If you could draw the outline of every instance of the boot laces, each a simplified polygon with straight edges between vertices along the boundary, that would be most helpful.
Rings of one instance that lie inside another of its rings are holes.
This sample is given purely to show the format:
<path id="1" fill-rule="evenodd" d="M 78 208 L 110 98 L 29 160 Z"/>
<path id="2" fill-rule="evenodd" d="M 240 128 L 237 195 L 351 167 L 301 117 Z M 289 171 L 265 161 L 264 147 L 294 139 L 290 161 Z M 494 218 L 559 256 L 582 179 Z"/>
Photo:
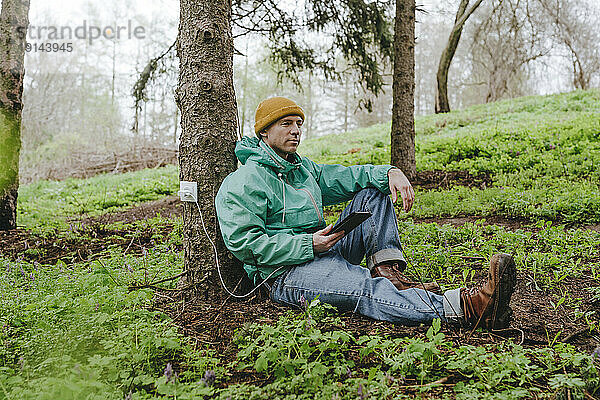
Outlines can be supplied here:
<path id="1" fill-rule="evenodd" d="M 485 284 L 479 284 L 479 285 L 468 288 L 465 289 L 466 295 L 471 296 L 476 294 L 481 291 L 484 285 Z"/>

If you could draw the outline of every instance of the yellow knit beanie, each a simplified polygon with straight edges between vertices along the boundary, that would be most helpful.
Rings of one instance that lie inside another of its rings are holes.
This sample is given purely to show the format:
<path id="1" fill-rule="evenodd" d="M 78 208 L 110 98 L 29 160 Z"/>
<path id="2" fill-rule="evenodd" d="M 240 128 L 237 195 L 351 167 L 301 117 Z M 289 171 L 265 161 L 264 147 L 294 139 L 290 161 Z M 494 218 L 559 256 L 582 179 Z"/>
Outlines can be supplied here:
<path id="1" fill-rule="evenodd" d="M 272 97 L 261 102 L 257 108 L 255 116 L 255 132 L 257 137 L 261 131 L 279 119 L 289 115 L 299 115 L 304 121 L 305 117 L 303 110 L 292 100 L 282 97 Z"/>

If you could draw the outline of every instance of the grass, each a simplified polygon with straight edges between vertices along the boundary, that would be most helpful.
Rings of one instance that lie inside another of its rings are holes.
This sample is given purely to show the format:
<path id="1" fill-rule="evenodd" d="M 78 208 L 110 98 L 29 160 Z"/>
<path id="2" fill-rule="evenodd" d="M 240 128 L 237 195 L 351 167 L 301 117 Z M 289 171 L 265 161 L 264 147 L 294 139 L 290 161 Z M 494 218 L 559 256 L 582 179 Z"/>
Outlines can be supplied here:
<path id="1" fill-rule="evenodd" d="M 149 169 L 121 174 L 103 174 L 87 179 L 68 179 L 64 181 L 39 181 L 35 183 L 21 186 L 19 190 L 18 215 L 18 225 L 37 231 L 43 231 L 69 228 L 68 218 L 83 216 L 94 216 L 136 205 L 143 202 L 160 199 L 177 192 L 179 186 L 177 168 L 171 165 L 163 168 Z"/>
<path id="2" fill-rule="evenodd" d="M 145 274 L 160 275 L 180 267 L 180 256 L 172 254 L 160 246 L 151 250 L 144 259 L 115 253 L 101 261 L 77 265 L 68 265 L 61 262 L 48 266 L 0 260 L 1 275 L 0 280 L 0 323 L 4 329 L 0 333 L 0 398 L 13 399 L 79 399 L 83 398 L 122 399 L 130 386 L 141 388 L 154 383 L 160 377 L 165 361 L 184 356 L 188 350 L 183 339 L 166 315 L 149 309 L 152 304 L 153 292 L 147 289 L 128 292 L 127 284 L 135 281 Z"/>
<path id="3" fill-rule="evenodd" d="M 555 186 L 544 186 L 542 182 L 536 182 L 536 187 L 528 189 L 519 189 L 512 186 L 502 186 L 485 189 L 457 187 L 447 190 L 417 191 L 415 202 L 413 209 L 409 214 L 400 214 L 400 218 L 447 217 L 468 215 L 485 216 L 501 216 L 514 219 L 523 219 L 535 221 L 540 219 L 571 224 L 596 224 L 600 222 L 600 191 L 596 184 L 588 182 L 571 182 L 561 179 L 554 180 Z"/>
<path id="4" fill-rule="evenodd" d="M 47 264 L 0 258 L 0 399 L 293 399 L 440 398 L 473 399 L 584 398 L 584 391 L 597 395 L 600 384 L 597 367 L 600 355 L 591 355 L 562 342 L 564 332 L 548 332 L 547 345 L 523 346 L 509 340 L 475 346 L 455 342 L 436 321 L 426 332 L 409 337 L 391 337 L 375 332 L 359 335 L 346 328 L 339 316 L 317 301 L 306 305 L 302 312 L 289 312 L 273 324 L 259 322 L 241 327 L 232 344 L 238 349 L 235 361 L 225 360 L 210 347 L 198 348 L 178 332 L 170 317 L 154 309 L 154 294 L 148 289 L 129 291 L 128 286 L 182 273 L 181 219 L 166 220 L 159 217 L 142 223 L 115 223 L 101 229 L 132 234 L 152 230 L 151 246 L 141 254 L 126 254 L 117 246 L 107 245 L 95 261 L 76 263 L 54 262 Z M 492 175 L 494 187 L 483 189 L 456 187 L 446 190 L 418 191 L 413 212 L 399 215 L 400 236 L 413 274 L 439 281 L 444 289 L 473 285 L 482 276 L 484 261 L 497 251 L 514 254 L 520 278 L 529 292 L 545 296 L 548 303 L 537 306 L 558 309 L 593 335 L 599 331 L 598 316 L 568 282 L 600 279 L 600 233 L 566 226 L 600 222 L 599 166 L 600 160 L 600 91 L 589 91 L 550 96 L 522 98 L 417 119 L 417 160 L 419 169 L 468 170 Z M 177 169 L 172 167 L 58 182 L 43 181 L 20 187 L 18 224 L 46 237 L 97 244 L 92 232 L 72 227 L 72 218 L 95 216 L 173 194 L 177 191 Z M 363 130 L 306 141 L 300 151 L 317 161 L 350 164 L 367 162 L 386 163 L 389 157 L 388 123 Z M 413 223 L 414 218 L 459 215 L 501 216 L 531 219 L 529 228 L 513 230 L 480 222 L 457 226 Z M 262 384 L 231 382 L 232 376 L 243 374 L 257 376 Z M 600 286 L 589 286 L 591 302 L 600 298 Z M 160 285 L 173 289 L 174 280 Z"/>
<path id="5" fill-rule="evenodd" d="M 449 113 L 417 117 L 415 121 L 417 138 L 416 142 L 417 148 L 428 143 L 451 138 L 464 138 L 481 133 L 494 131 L 511 132 L 529 128 L 535 133 L 545 126 L 548 121 L 579 120 L 586 125 L 586 119 L 598 125 L 600 116 L 600 90 L 578 91 L 556 95 L 525 97 L 469 107 L 463 110 L 453 111 Z M 355 157 L 373 151 L 389 153 L 389 134 L 390 124 L 378 124 L 370 127 L 308 140 L 301 145 L 300 152 L 316 160 L 320 159 L 324 162 L 336 162 L 356 161 Z M 428 166 L 422 163 L 417 154 L 417 169 L 423 169 Z M 345 154 L 352 148 L 360 148 L 359 153 Z M 453 149 L 445 148 L 444 152 L 453 152 Z"/>
<path id="6" fill-rule="evenodd" d="M 241 328 L 234 343 L 239 349 L 237 362 L 227 364 L 209 349 L 195 350 L 177 331 L 167 316 L 152 309 L 152 292 L 147 289 L 129 292 L 126 286 L 148 280 L 156 280 L 181 272 L 183 267 L 182 254 L 172 250 L 181 244 L 181 220 L 170 220 L 177 228 L 156 239 L 157 245 L 141 256 L 125 255 L 117 249 L 108 250 L 102 259 L 90 263 L 42 265 L 1 259 L 0 292 L 0 398 L 39 399 L 122 398 L 132 391 L 134 398 L 202 398 L 237 399 L 296 398 L 325 398 L 354 399 L 361 396 L 403 398 L 407 392 L 427 392 L 436 399 L 440 389 L 436 381 L 452 376 L 454 398 L 527 399 L 534 390 L 540 398 L 549 398 L 569 387 L 575 395 L 586 388 L 592 393 L 598 385 L 598 377 L 592 357 L 556 340 L 544 348 L 528 348 L 510 343 L 483 346 L 455 345 L 435 326 L 423 337 L 393 339 L 376 334 L 355 337 L 322 305 L 307 306 L 304 313 L 291 312 L 273 325 L 259 323 Z M 470 224 L 459 227 L 407 223 L 398 225 L 414 273 L 439 280 L 445 289 L 472 284 L 477 267 L 465 262 L 463 256 L 486 257 L 498 251 L 514 253 L 521 276 L 533 276 L 531 288 L 538 291 L 560 293 L 560 284 L 565 277 L 576 278 L 586 273 L 600 279 L 597 261 L 600 257 L 600 233 L 540 223 L 538 232 L 518 230 L 513 232 L 502 227 Z M 228 377 L 238 370 L 257 373 L 267 377 L 268 385 L 227 384 Z M 575 319 L 581 305 L 562 294 Z M 169 362 L 180 375 L 168 381 L 165 369 Z M 159 218 L 149 222 L 153 227 L 167 222 Z M 588 329 L 598 330 L 593 319 Z M 213 373 L 216 385 L 208 384 Z M 112 228 L 128 228 L 123 223 Z"/>

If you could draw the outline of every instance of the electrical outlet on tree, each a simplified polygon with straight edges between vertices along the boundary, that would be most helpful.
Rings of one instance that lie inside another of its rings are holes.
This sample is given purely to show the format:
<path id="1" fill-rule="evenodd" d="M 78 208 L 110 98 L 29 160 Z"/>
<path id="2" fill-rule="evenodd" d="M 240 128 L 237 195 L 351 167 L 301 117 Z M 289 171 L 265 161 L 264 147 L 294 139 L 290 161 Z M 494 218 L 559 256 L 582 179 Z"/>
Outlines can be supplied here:
<path id="1" fill-rule="evenodd" d="M 180 191 L 178 192 L 181 201 L 188 202 L 197 202 L 197 182 L 180 181 Z"/>

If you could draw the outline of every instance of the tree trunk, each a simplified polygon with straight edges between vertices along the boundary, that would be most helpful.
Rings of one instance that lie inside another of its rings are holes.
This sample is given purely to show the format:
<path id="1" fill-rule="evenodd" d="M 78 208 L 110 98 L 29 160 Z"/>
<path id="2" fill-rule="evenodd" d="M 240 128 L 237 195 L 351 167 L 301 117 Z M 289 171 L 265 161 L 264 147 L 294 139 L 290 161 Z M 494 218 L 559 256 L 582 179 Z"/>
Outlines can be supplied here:
<path id="1" fill-rule="evenodd" d="M 415 66 L 414 48 L 415 44 L 415 0 L 396 0 L 396 7 L 394 46 L 393 79 L 393 98 L 391 140 L 391 164 L 401 169 L 409 179 L 414 179 L 416 175 L 414 112 Z"/>
<path id="2" fill-rule="evenodd" d="M 456 16 L 454 25 L 449 37 L 447 45 L 441 55 L 437 75 L 437 80 L 435 104 L 435 113 L 445 113 L 450 112 L 450 108 L 447 91 L 448 72 L 459 42 L 465 22 L 476 9 L 481 4 L 482 0 L 477 0 L 475 4 L 467 11 L 470 0 L 461 0 Z"/>
<path id="3" fill-rule="evenodd" d="M 576 51 L 571 47 L 569 47 L 571 52 L 573 68 L 573 82 L 575 89 L 587 90 L 588 88 L 589 79 L 586 78 L 586 74 L 584 72 L 583 67 L 578 56 Z"/>
<path id="4" fill-rule="evenodd" d="M 2 0 L 2 6 L 0 16 L 0 230 L 16 229 L 16 211 L 18 191 L 19 156 L 21 144 L 22 99 L 24 72 L 24 57 L 26 41 L 26 35 L 28 24 L 29 0 Z"/>
<path id="5" fill-rule="evenodd" d="M 234 153 L 236 138 L 236 104 L 233 82 L 233 42 L 231 28 L 231 3 L 227 0 L 212 0 L 200 2 L 189 0 L 180 0 L 180 22 L 177 52 L 180 62 L 180 73 L 176 99 L 181 112 L 181 127 L 179 151 L 180 180 L 198 182 L 198 202 L 206 229 L 217 249 L 222 274 L 228 287 L 232 289 L 243 275 L 243 270 L 224 245 L 218 226 L 214 204 L 215 195 L 223 179 L 237 167 L 237 160 Z M 219 282 L 213 249 L 204 232 L 196 203 L 184 203 L 183 220 L 184 264 L 187 274 L 183 284 L 189 285 L 188 293 L 212 298 L 223 293 Z"/>
<path id="6" fill-rule="evenodd" d="M 179 108 L 176 107 L 175 110 L 174 122 L 173 139 L 173 144 L 176 145 L 177 143 L 177 135 L 179 119 Z"/>
<path id="7" fill-rule="evenodd" d="M 455 19 L 455 24 L 449 36 L 448 42 L 446 47 L 443 51 L 440 58 L 437 74 L 437 80 L 435 104 L 435 113 L 445 113 L 450 112 L 449 99 L 448 101 L 447 87 L 448 73 L 451 62 L 455 54 L 462 32 L 463 25 L 457 26 L 456 24 L 464 13 L 470 0 L 461 0 Z"/>

